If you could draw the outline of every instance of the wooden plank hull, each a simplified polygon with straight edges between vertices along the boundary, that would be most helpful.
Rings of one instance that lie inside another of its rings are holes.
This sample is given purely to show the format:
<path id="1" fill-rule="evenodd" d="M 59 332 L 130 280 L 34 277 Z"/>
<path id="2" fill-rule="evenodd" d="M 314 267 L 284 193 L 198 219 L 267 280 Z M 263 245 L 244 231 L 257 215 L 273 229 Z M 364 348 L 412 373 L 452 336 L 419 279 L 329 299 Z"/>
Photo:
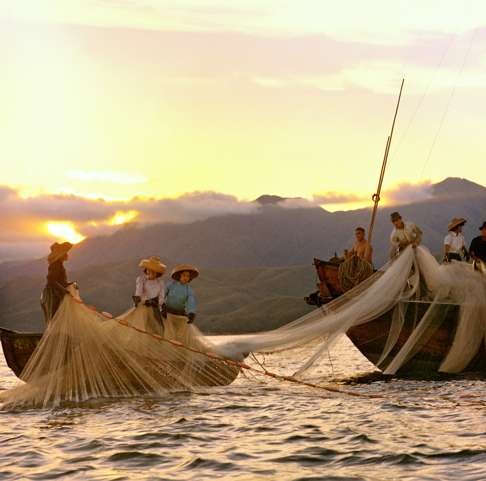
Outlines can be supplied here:
<path id="1" fill-rule="evenodd" d="M 397 373 L 396 377 L 404 377 L 430 379 L 446 376 L 438 371 L 441 364 L 447 355 L 454 339 L 458 320 L 459 306 L 455 305 L 445 304 L 438 307 L 443 311 L 438 317 L 441 319 L 430 327 L 429 332 L 425 334 L 426 342 L 420 345 L 413 357 L 404 364 Z M 369 322 L 354 327 L 348 330 L 347 335 L 360 352 L 372 363 L 376 366 L 385 348 L 393 315 L 389 312 L 382 316 Z M 430 304 L 426 302 L 412 302 L 409 307 L 403 327 L 401 331 L 396 344 L 382 364 L 376 367 L 384 370 L 403 346 L 413 331 L 418 321 Z M 486 375 L 486 352 L 483 346 L 464 372 L 474 372 Z"/>
<path id="2" fill-rule="evenodd" d="M 6 329 L 0 327 L 0 338 L 4 354 L 8 367 L 14 372 L 17 377 L 21 378 L 21 373 L 35 349 L 42 336 L 42 333 L 36 333 L 20 332 Z"/>
<path id="3" fill-rule="evenodd" d="M 42 336 L 42 333 L 29 333 L 10 330 L 0 327 L 0 338 L 4 354 L 7 364 L 17 377 L 22 379 L 21 375 L 24 368 L 34 351 Z M 227 385 L 232 383 L 238 375 L 240 370 L 237 366 L 222 363 L 208 358 L 208 369 L 212 373 L 210 382 L 204 374 L 195 380 L 197 386 L 208 386 Z"/>

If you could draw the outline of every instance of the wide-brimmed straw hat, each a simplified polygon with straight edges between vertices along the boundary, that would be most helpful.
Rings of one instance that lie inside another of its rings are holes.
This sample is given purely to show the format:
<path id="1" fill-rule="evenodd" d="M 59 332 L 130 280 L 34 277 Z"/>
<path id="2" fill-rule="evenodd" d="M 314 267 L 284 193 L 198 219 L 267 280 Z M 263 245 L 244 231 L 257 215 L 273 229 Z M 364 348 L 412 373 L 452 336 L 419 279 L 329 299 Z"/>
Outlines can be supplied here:
<path id="1" fill-rule="evenodd" d="M 139 264 L 139 267 L 143 267 L 142 268 L 151 270 L 156 272 L 162 274 L 166 271 L 167 266 L 161 262 L 161 260 L 159 256 L 152 256 L 147 259 L 142 259 Z"/>
<path id="2" fill-rule="evenodd" d="M 448 225 L 448 231 L 451 231 L 457 227 L 460 226 L 464 225 L 466 223 L 466 219 L 462 218 L 453 218 L 449 224 Z"/>
<path id="3" fill-rule="evenodd" d="M 49 265 L 64 257 L 73 246 L 73 244 L 66 242 L 60 243 L 56 242 L 49 247 L 51 251 L 47 258 Z"/>
<path id="4" fill-rule="evenodd" d="M 171 277 L 175 279 L 177 275 L 178 274 L 186 271 L 190 273 L 190 277 L 191 281 L 199 275 L 199 272 L 197 268 L 189 264 L 181 264 L 177 265 L 173 268 L 171 273 Z"/>

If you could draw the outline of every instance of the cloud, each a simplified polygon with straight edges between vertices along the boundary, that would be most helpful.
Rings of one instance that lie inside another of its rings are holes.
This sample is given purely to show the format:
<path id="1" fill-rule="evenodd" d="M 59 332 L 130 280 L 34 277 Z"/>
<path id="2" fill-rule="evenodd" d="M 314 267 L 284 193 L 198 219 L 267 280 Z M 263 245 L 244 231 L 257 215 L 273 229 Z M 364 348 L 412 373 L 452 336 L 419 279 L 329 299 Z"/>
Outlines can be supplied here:
<path id="1" fill-rule="evenodd" d="M 353 194 L 349 194 L 330 191 L 322 194 L 315 194 L 313 197 L 314 202 L 319 205 L 334 204 L 343 204 L 359 202 L 365 201 L 369 198 L 361 195 Z"/>
<path id="2" fill-rule="evenodd" d="M 401 183 L 384 193 L 383 197 L 387 204 L 397 204 L 397 205 L 423 201 L 432 198 L 433 194 L 432 189 L 432 184 L 429 180 L 415 184 L 411 183 Z"/>
<path id="3" fill-rule="evenodd" d="M 230 214 L 246 214 L 258 210 L 258 204 L 239 200 L 233 196 L 215 192 L 198 192 L 188 193 L 176 198 L 151 199 L 135 198 L 130 200 L 109 202 L 102 199 L 94 199 L 73 195 L 41 195 L 25 198 L 21 197 L 17 191 L 6 186 L 0 186 L 0 208 L 2 212 L 2 229 L 0 233 L 0 242 L 10 242 L 18 240 L 38 240 L 48 238 L 47 222 L 72 222 L 77 231 L 88 236 L 110 233 L 119 228 L 120 218 L 135 219 L 139 223 L 145 224 L 163 222 L 183 223 L 201 220 L 214 216 Z"/>

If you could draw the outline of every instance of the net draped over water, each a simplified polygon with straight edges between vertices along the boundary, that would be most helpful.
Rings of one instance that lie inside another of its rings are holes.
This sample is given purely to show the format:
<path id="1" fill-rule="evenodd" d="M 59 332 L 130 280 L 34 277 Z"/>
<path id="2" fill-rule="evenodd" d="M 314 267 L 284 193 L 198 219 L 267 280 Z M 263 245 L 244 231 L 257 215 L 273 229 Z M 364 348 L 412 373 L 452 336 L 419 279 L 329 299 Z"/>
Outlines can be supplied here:
<path id="1" fill-rule="evenodd" d="M 430 327 L 440 314 L 439 306 L 444 303 L 460 304 L 457 328 L 452 346 L 439 369 L 444 372 L 453 373 L 464 370 L 486 341 L 486 278 L 464 263 L 439 264 L 427 249 L 407 247 L 402 254 L 356 287 L 330 303 L 278 329 L 252 334 L 212 337 L 206 337 L 183 316 L 169 316 L 162 327 L 158 325 L 151 309 L 140 305 L 115 318 L 111 318 L 82 303 L 75 295 L 66 295 L 59 309 L 47 328 L 40 342 L 21 375 L 23 383 L 9 391 L 0 394 L 0 401 L 5 406 L 29 405 L 38 406 L 55 406 L 67 401 L 78 402 L 94 398 L 126 397 L 163 394 L 173 391 L 230 384 L 241 371 L 237 361 L 243 361 L 249 353 L 269 353 L 286 350 L 291 357 L 298 349 L 302 360 L 299 370 L 280 374 L 303 379 L 310 375 L 313 366 L 326 355 L 330 345 L 350 328 L 370 321 L 388 312 L 391 317 L 391 327 L 380 361 L 386 358 L 395 346 L 404 323 L 404 300 L 426 299 L 431 302 L 407 341 L 386 367 L 385 373 L 394 374 L 414 355 L 430 334 Z"/>

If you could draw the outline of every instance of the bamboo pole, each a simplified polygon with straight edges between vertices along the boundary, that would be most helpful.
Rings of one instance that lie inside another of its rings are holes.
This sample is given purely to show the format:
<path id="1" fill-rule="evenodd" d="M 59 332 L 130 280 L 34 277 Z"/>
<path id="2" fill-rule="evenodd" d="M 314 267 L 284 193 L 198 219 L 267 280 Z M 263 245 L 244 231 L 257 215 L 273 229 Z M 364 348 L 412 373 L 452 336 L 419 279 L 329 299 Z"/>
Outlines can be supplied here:
<path id="1" fill-rule="evenodd" d="M 394 115 L 390 133 L 387 139 L 387 141 L 384 155 L 379 179 L 376 193 L 373 194 L 372 199 L 374 203 L 370 224 L 368 231 L 368 242 L 371 243 L 372 239 L 373 231 L 376 218 L 377 210 L 380 199 L 381 190 L 384 178 L 389 153 L 394 131 L 395 124 L 397 116 L 401 98 L 404 82 L 405 79 L 402 79 L 402 81 L 398 98 Z"/>

